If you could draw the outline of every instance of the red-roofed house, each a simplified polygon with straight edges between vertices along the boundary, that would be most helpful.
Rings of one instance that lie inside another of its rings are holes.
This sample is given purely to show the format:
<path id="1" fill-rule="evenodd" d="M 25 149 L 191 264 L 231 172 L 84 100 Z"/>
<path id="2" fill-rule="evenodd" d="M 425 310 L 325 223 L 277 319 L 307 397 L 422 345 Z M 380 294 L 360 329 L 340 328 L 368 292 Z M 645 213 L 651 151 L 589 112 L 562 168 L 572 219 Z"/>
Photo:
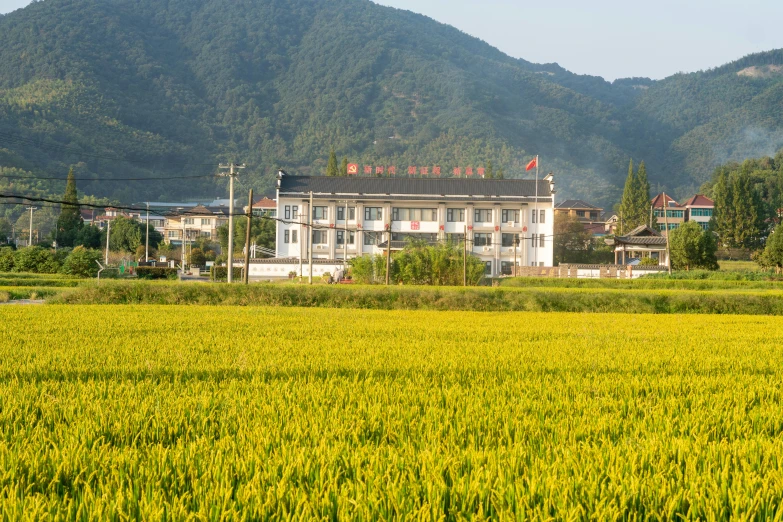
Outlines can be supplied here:
<path id="1" fill-rule="evenodd" d="M 650 205 L 653 207 L 655 216 L 657 219 L 658 228 L 661 232 L 665 232 L 667 223 L 669 231 L 680 227 L 683 223 L 687 221 L 686 216 L 686 208 L 677 203 L 674 199 L 663 192 L 654 197 Z M 664 201 L 666 201 L 666 216 L 664 216 Z"/>
<path id="2" fill-rule="evenodd" d="M 263 198 L 253 203 L 252 210 L 253 215 L 258 217 L 263 216 L 276 217 L 277 205 L 276 201 L 267 197 L 263 197 Z M 244 208 L 245 214 L 247 211 L 247 207 Z"/>
<path id="3" fill-rule="evenodd" d="M 686 221 L 696 221 L 705 231 L 708 227 L 708 224 L 714 213 L 714 201 L 707 197 L 699 194 L 697 194 L 684 203 L 684 207 L 686 208 Z"/>

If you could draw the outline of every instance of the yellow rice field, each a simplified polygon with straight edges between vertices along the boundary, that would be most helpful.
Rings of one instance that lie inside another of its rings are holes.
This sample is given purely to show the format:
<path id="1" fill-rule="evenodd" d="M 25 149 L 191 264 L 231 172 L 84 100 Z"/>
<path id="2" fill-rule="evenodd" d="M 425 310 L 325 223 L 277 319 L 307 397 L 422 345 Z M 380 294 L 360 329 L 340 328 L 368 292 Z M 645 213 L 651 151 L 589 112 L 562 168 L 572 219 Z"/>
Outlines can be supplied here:
<path id="1" fill-rule="evenodd" d="M 755 316 L 378 311 L 353 309 L 171 306 L 47 306 L 0 308 L 0 515 L 3 519 L 36 518 L 114 519 L 438 519 L 599 520 L 614 519 L 783 519 L 783 318 Z"/>

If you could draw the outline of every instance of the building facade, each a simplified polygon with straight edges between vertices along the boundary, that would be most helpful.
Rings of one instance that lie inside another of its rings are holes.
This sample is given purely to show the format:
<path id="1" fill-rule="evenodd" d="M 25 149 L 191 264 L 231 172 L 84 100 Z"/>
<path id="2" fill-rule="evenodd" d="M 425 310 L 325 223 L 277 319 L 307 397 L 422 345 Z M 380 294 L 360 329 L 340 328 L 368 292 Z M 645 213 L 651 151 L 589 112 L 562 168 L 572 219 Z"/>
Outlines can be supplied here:
<path id="1" fill-rule="evenodd" d="M 658 230 L 665 234 L 668 226 L 668 230 L 673 230 L 679 228 L 686 220 L 686 208 L 678 203 L 672 198 L 665 193 L 661 193 L 654 198 L 651 203 L 652 208 L 657 221 Z"/>
<path id="2" fill-rule="evenodd" d="M 216 229 L 228 221 L 229 211 L 228 207 L 213 207 L 197 206 L 180 210 L 180 214 L 167 216 L 165 220 L 164 233 L 164 241 L 169 244 L 176 245 L 181 245 L 184 237 L 188 242 L 201 237 L 209 238 L 214 241 L 218 240 Z"/>
<path id="3" fill-rule="evenodd" d="M 396 178 L 292 176 L 280 171 L 277 181 L 277 217 L 276 250 L 280 258 L 308 258 L 307 228 L 312 218 L 311 244 L 313 259 L 338 260 L 364 255 L 381 254 L 387 249 L 396 250 L 403 248 L 408 237 L 428 242 L 451 241 L 460 245 L 465 238 L 469 252 L 484 261 L 486 275 L 495 276 L 512 273 L 515 260 L 518 266 L 553 266 L 554 184 L 551 175 L 537 182 L 530 180 L 504 180 L 445 178 Z"/>
<path id="4" fill-rule="evenodd" d="M 574 218 L 584 224 L 603 224 L 601 217 L 603 212 L 602 208 L 592 205 L 581 200 L 565 200 L 555 206 L 555 214 L 562 216 L 566 216 Z"/>
<path id="5" fill-rule="evenodd" d="M 708 229 L 709 223 L 714 214 L 714 209 L 715 205 L 713 200 L 702 195 L 698 194 L 689 199 L 684 204 L 686 211 L 686 217 L 687 221 L 696 221 L 704 230 Z"/>

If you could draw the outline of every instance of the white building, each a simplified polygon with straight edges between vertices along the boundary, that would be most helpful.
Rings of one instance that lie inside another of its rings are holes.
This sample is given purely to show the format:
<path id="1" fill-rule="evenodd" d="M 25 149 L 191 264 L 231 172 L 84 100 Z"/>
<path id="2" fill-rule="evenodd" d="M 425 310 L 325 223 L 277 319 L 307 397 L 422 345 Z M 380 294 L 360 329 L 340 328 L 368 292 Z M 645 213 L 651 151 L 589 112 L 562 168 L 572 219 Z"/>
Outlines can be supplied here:
<path id="1" fill-rule="evenodd" d="M 466 234 L 470 251 L 485 262 L 487 275 L 511 274 L 515 259 L 518 266 L 553 266 L 554 185 L 551 175 L 539 181 L 536 200 L 536 182 L 532 180 L 443 178 L 398 178 L 294 176 L 279 172 L 277 182 L 277 227 L 276 249 L 280 258 L 307 258 L 307 243 L 303 244 L 304 232 L 312 215 L 312 229 L 313 259 L 336 260 L 367 254 L 380 254 L 386 249 L 391 222 L 391 250 L 401 250 L 409 237 L 429 241 L 453 241 L 459 244 Z M 313 201 L 311 210 L 309 202 L 311 192 Z"/>

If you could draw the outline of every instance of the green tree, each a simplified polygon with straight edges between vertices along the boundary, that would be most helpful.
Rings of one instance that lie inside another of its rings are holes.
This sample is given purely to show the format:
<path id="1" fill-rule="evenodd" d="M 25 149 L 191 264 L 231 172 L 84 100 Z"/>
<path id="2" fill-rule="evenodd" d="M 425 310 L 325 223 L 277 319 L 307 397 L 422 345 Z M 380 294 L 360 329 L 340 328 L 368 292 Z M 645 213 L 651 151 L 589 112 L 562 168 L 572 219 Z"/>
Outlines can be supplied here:
<path id="1" fill-rule="evenodd" d="M 634 172 L 633 165 L 633 160 L 630 160 L 628 172 L 619 209 L 620 222 L 618 224 L 618 235 L 624 234 L 635 228 L 639 225 L 638 197 L 640 190 L 637 177 Z"/>
<path id="2" fill-rule="evenodd" d="M 673 268 L 687 270 L 700 268 L 715 271 L 718 267 L 716 255 L 717 245 L 712 231 L 704 231 L 697 222 L 690 221 L 675 229 L 670 232 L 670 253 Z"/>
<path id="3" fill-rule="evenodd" d="M 101 252 L 97 250 L 87 249 L 82 246 L 76 246 L 70 253 L 65 260 L 61 269 L 62 273 L 78 277 L 95 277 L 99 268 L 96 261 L 100 261 L 102 257 Z"/>
<path id="4" fill-rule="evenodd" d="M 653 214 L 652 221 L 650 221 L 651 208 L 650 185 L 646 171 L 646 167 L 643 160 L 639 165 L 636 176 L 637 180 L 636 185 L 635 209 L 637 213 L 635 220 L 638 224 L 648 224 L 653 228 L 657 223 Z"/>
<path id="5" fill-rule="evenodd" d="M 348 159 L 347 157 L 343 157 L 340 167 L 339 174 L 339 176 L 344 177 L 348 176 L 347 175 L 348 163 Z"/>
<path id="6" fill-rule="evenodd" d="M 60 270 L 60 265 L 56 257 L 52 251 L 38 246 L 32 246 L 17 250 L 15 255 L 14 264 L 14 272 L 21 272 L 38 273 L 51 274 L 56 273 Z"/>
<path id="7" fill-rule="evenodd" d="M 82 246 L 88 249 L 100 249 L 104 244 L 104 233 L 98 227 L 91 225 L 83 225 L 74 238 L 74 246 Z"/>
<path id="8" fill-rule="evenodd" d="M 330 153 L 327 165 L 326 172 L 326 176 L 332 177 L 336 177 L 340 175 L 339 174 L 336 156 L 334 149 L 332 149 Z"/>
<path id="9" fill-rule="evenodd" d="M 762 222 L 760 198 L 752 186 L 750 176 L 744 173 L 739 173 L 732 176 L 733 180 L 733 209 L 734 219 L 732 235 L 736 246 L 744 248 L 753 248 L 761 242 L 761 230 Z"/>
<path id="10" fill-rule="evenodd" d="M 12 233 L 12 223 L 8 219 L 4 217 L 0 217 L 0 244 L 8 243 Z"/>
<path id="11" fill-rule="evenodd" d="M 780 273 L 783 268 L 783 227 L 778 225 L 767 240 L 764 252 L 764 261 L 766 265 L 775 267 L 776 273 Z"/>
<path id="12" fill-rule="evenodd" d="M 554 264 L 565 263 L 588 263 L 592 242 L 592 236 L 590 232 L 586 231 L 584 226 L 576 217 L 555 213 L 553 246 L 554 252 Z"/>
<path id="13" fill-rule="evenodd" d="M 63 205 L 56 224 L 56 233 L 53 238 L 57 241 L 58 246 L 65 247 L 72 247 L 76 236 L 83 225 L 83 221 L 81 216 L 73 169 L 70 169 L 68 174 L 65 192 L 63 196 Z"/>
<path id="14" fill-rule="evenodd" d="M 15 250 L 11 247 L 0 247 L 0 272 L 11 272 L 14 270 L 15 262 Z"/>
<path id="15" fill-rule="evenodd" d="M 499 166 L 498 169 L 496 176 L 496 179 L 504 179 L 504 171 L 502 166 Z"/>
<path id="16" fill-rule="evenodd" d="M 188 265 L 203 266 L 206 264 L 206 257 L 204 253 L 200 248 L 194 248 L 190 250 L 188 257 Z"/>
<path id="17" fill-rule="evenodd" d="M 109 236 L 109 247 L 111 251 L 131 253 L 135 253 L 138 246 L 145 244 L 146 227 L 138 221 L 120 216 L 112 220 Z M 149 234 L 149 242 L 150 248 L 155 249 L 163 239 L 160 233 L 150 227 Z"/>
<path id="18" fill-rule="evenodd" d="M 485 175 L 486 179 L 494 179 L 495 173 L 494 174 L 494 169 L 492 161 L 488 161 L 486 166 Z"/>
<path id="19" fill-rule="evenodd" d="M 275 242 L 276 236 L 276 221 L 271 219 L 262 219 L 256 218 L 252 220 L 251 235 L 251 245 L 255 244 L 260 247 L 274 250 L 276 246 Z M 235 252 L 240 251 L 244 249 L 246 234 L 247 220 L 241 218 L 235 221 L 234 234 L 234 248 Z M 228 244 L 228 225 L 227 223 L 217 228 L 220 245 L 223 252 L 227 252 Z"/>

